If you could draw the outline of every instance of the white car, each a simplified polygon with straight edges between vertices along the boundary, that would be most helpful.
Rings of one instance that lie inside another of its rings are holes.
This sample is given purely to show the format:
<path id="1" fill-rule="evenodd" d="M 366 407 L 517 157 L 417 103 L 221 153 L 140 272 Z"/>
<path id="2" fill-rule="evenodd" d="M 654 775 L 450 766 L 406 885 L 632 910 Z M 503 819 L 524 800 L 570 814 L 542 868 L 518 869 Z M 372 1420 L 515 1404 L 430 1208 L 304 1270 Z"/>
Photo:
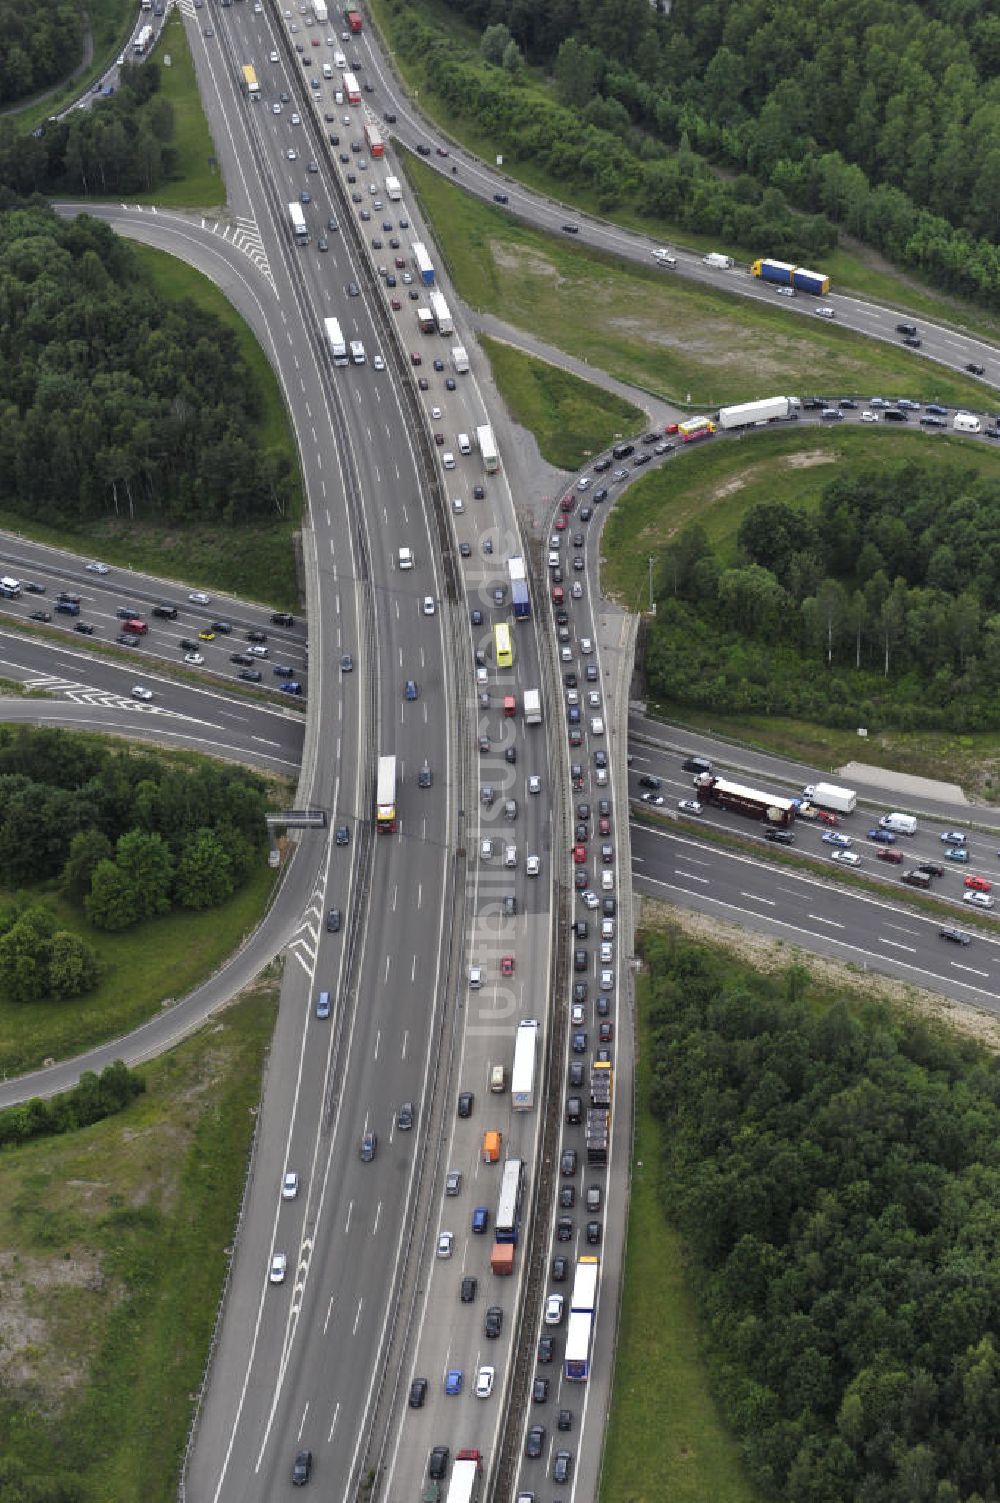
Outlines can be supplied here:
<path id="1" fill-rule="evenodd" d="M 530 775 L 528 779 L 528 793 L 535 795 L 540 794 L 541 790 L 541 780 L 539 775 Z"/>
<path id="2" fill-rule="evenodd" d="M 687 813 L 694 815 L 700 815 L 702 812 L 702 805 L 698 802 L 694 800 L 683 799 L 678 802 L 678 810 Z"/>
<path id="3" fill-rule="evenodd" d="M 152 690 L 140 685 L 134 685 L 131 690 L 131 696 L 135 699 L 145 702 L 152 701 L 154 696 Z"/>
<path id="4" fill-rule="evenodd" d="M 469 985 L 470 989 L 477 989 L 481 988 L 483 974 L 481 965 L 475 964 L 470 966 L 469 971 Z"/>
<path id="5" fill-rule="evenodd" d="M 445 451 L 442 455 L 442 462 L 443 468 L 447 471 L 454 470 L 456 466 L 455 457 L 453 451 Z"/>
<path id="6" fill-rule="evenodd" d="M 609 992 L 614 989 L 614 972 L 609 969 L 604 969 L 600 971 L 600 986 L 602 991 Z"/>
<path id="7" fill-rule="evenodd" d="M 422 610 L 424 616 L 434 616 L 435 612 L 435 604 L 434 599 L 430 596 L 424 596 Z"/>
<path id="8" fill-rule="evenodd" d="M 480 859 L 484 861 L 492 860 L 493 854 L 493 843 L 492 838 L 482 838 L 480 852 Z"/>
<path id="9" fill-rule="evenodd" d="M 248 655 L 260 659 L 266 659 L 269 655 L 269 649 L 265 646 L 258 644 L 250 644 L 246 650 Z"/>
<path id="10" fill-rule="evenodd" d="M 283 1178 L 281 1195 L 283 1200 L 290 1200 L 297 1197 L 299 1186 L 299 1177 L 297 1173 L 293 1171 L 287 1171 Z"/>
<path id="11" fill-rule="evenodd" d="M 986 893 L 973 890 L 963 893 L 963 901 L 968 904 L 986 909 L 991 909 L 995 906 L 993 897 Z"/>
<path id="12" fill-rule="evenodd" d="M 475 1394 L 477 1398 L 486 1399 L 490 1397 L 493 1390 L 495 1378 L 495 1370 L 493 1366 L 484 1365 L 479 1368 L 476 1381 Z"/>
<path id="13" fill-rule="evenodd" d="M 282 107 L 280 103 L 276 102 L 272 106 L 272 113 L 277 116 L 280 116 L 282 112 Z"/>
<path id="14" fill-rule="evenodd" d="M 269 59 L 270 63 L 275 64 L 279 63 L 279 56 L 277 50 L 272 50 L 269 55 Z"/>
<path id="15" fill-rule="evenodd" d="M 447 1259 L 452 1256 L 453 1246 L 453 1234 L 449 1231 L 442 1231 L 439 1236 L 437 1247 L 437 1257 L 441 1259 Z"/>
<path id="16" fill-rule="evenodd" d="M 583 1027 L 585 1016 L 585 1010 L 582 1004 L 577 1003 L 571 1005 L 571 1026 L 576 1027 Z"/>
<path id="17" fill-rule="evenodd" d="M 298 160 L 298 153 L 296 148 L 292 147 L 287 150 L 286 156 L 288 160 L 293 161 Z"/>
<path id="18" fill-rule="evenodd" d="M 433 406 L 431 409 L 431 418 L 435 420 L 442 418 L 442 409 L 438 406 Z"/>
<path id="19" fill-rule="evenodd" d="M 211 596 L 205 592 L 196 591 L 188 593 L 188 600 L 193 603 L 200 605 L 207 605 L 211 603 Z"/>
<path id="20" fill-rule="evenodd" d="M 464 514 L 464 503 L 463 499 L 457 497 L 452 500 L 453 511 L 457 514 Z"/>
<path id="21" fill-rule="evenodd" d="M 99 575 L 106 575 L 110 572 L 109 568 L 106 564 L 99 562 L 91 562 L 86 565 L 86 571 Z"/>
<path id="22" fill-rule="evenodd" d="M 372 363 L 373 367 L 376 371 L 385 371 L 385 362 L 383 357 L 379 352 L 373 355 Z"/>
<path id="23" fill-rule="evenodd" d="M 583 599 L 583 584 L 579 581 L 574 581 L 571 588 L 571 596 L 575 599 Z"/>
<path id="24" fill-rule="evenodd" d="M 596 909 L 599 905 L 599 900 L 596 893 L 590 889 L 586 889 L 581 894 L 582 901 L 587 908 L 591 910 Z"/>
<path id="25" fill-rule="evenodd" d="M 562 1323 L 564 1304 L 564 1298 L 562 1294 L 554 1293 L 547 1296 L 544 1314 L 544 1324 L 550 1326 L 554 1326 Z"/>
<path id="26" fill-rule="evenodd" d="M 204 656 L 200 652 L 195 651 L 184 654 L 184 663 L 190 665 L 199 666 L 204 663 Z"/>
<path id="27" fill-rule="evenodd" d="M 291 124 L 294 126 L 299 125 L 301 122 L 300 117 L 297 113 L 293 112 L 291 116 Z"/>
<path id="28" fill-rule="evenodd" d="M 594 646 L 592 640 L 588 637 L 584 637 L 580 639 L 580 651 L 585 656 L 594 654 Z"/>
<path id="29" fill-rule="evenodd" d="M 600 693 L 597 691 L 588 691 L 587 700 L 589 708 L 599 708 L 601 701 Z"/>
<path id="30" fill-rule="evenodd" d="M 870 410 L 865 410 L 861 412 L 860 421 L 864 423 L 877 423 L 879 420 L 878 415 L 874 412 Z"/>
<path id="31" fill-rule="evenodd" d="M 831 852 L 831 859 L 845 865 L 854 867 L 859 866 L 861 862 L 861 858 L 859 854 L 851 850 L 842 849 L 838 849 Z"/>
<path id="32" fill-rule="evenodd" d="M 269 1281 L 273 1284 L 279 1284 L 284 1282 L 287 1269 L 287 1255 L 283 1253 L 274 1253 L 270 1265 Z"/>
<path id="33" fill-rule="evenodd" d="M 590 478 L 584 477 L 578 481 L 577 486 L 578 491 L 583 492 L 589 488 L 592 482 Z"/>
<path id="34" fill-rule="evenodd" d="M 529 877 L 538 877 L 540 873 L 540 858 L 534 854 L 529 854 L 526 859 L 526 875 Z"/>

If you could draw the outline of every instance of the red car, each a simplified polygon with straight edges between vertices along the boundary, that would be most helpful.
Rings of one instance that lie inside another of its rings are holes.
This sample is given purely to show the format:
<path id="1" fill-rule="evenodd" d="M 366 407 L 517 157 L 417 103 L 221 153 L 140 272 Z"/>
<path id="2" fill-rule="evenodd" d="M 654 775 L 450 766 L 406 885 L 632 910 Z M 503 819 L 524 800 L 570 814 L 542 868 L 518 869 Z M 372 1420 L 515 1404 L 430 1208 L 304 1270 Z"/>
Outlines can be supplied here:
<path id="1" fill-rule="evenodd" d="M 876 858 L 882 861 L 894 864 L 901 864 L 904 859 L 904 855 L 902 851 L 897 848 L 884 846 L 878 846 L 875 852 Z"/>
<path id="2" fill-rule="evenodd" d="M 501 958 L 501 974 L 505 977 L 513 976 L 515 967 L 514 956 L 506 955 Z"/>
<path id="3" fill-rule="evenodd" d="M 587 857 L 587 852 L 586 845 L 582 843 L 578 843 L 574 846 L 573 855 L 573 859 L 576 864 L 581 865 L 586 863 Z"/>
<path id="4" fill-rule="evenodd" d="M 401 302 L 398 298 L 394 297 L 391 300 L 391 306 L 393 311 L 401 311 Z"/>
<path id="5" fill-rule="evenodd" d="M 567 527 L 567 517 L 561 513 L 557 517 L 554 525 L 556 531 L 564 531 Z"/>
<path id="6" fill-rule="evenodd" d="M 611 827 L 611 822 L 608 817 L 604 816 L 599 819 L 599 834 L 602 836 L 610 835 Z"/>
<path id="7" fill-rule="evenodd" d="M 840 821 L 837 815 L 831 812 L 824 810 L 816 810 L 816 817 L 818 821 L 830 827 L 834 827 L 838 825 Z"/>
<path id="8" fill-rule="evenodd" d="M 964 884 L 965 888 L 985 893 L 989 893 L 992 889 L 992 882 L 978 875 L 969 875 L 964 880 Z"/>
<path id="9" fill-rule="evenodd" d="M 394 264 L 397 270 L 401 270 L 405 269 L 406 265 L 405 257 L 397 256 L 394 259 Z"/>
<path id="10" fill-rule="evenodd" d="M 422 356 L 418 351 L 413 351 L 410 356 L 412 366 L 422 366 Z"/>
<path id="11" fill-rule="evenodd" d="M 575 502 L 575 498 L 571 492 L 562 498 L 561 505 L 561 511 L 567 514 L 572 512 Z"/>
<path id="12" fill-rule="evenodd" d="M 445 437 L 443 433 L 437 432 L 434 435 L 434 440 L 437 446 L 443 446 L 445 441 Z"/>
<path id="13" fill-rule="evenodd" d="M 679 429 L 679 425 L 676 423 L 669 423 L 664 427 L 664 432 L 668 435 L 674 435 L 678 433 Z"/>
<path id="14" fill-rule="evenodd" d="M 598 1039 L 601 1044 L 608 1044 L 613 1041 L 614 1031 L 614 1026 L 612 1022 L 606 1020 L 600 1022 L 598 1032 Z"/>

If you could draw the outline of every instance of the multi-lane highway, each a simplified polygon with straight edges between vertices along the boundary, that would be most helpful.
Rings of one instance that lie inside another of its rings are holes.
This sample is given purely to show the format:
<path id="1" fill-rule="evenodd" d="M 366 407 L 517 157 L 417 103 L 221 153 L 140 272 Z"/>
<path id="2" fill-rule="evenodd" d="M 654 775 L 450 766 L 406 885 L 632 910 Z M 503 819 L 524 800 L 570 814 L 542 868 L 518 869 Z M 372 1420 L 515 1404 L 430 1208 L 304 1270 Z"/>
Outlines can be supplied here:
<path id="1" fill-rule="evenodd" d="M 396 114 L 392 129 L 448 173 L 455 163 L 414 114 L 369 32 L 346 39 L 296 11 L 255 3 L 184 12 L 228 198 L 228 213 L 205 225 L 124 208 L 106 212 L 128 232 L 167 246 L 217 277 L 256 328 L 277 372 L 297 436 L 310 514 L 304 537 L 309 627 L 309 678 L 302 626 L 278 628 L 267 611 L 226 609 L 130 576 L 130 589 L 17 539 L 4 554 L 23 576 L 81 596 L 81 615 L 107 641 L 123 604 L 141 604 L 152 626 L 139 647 L 153 701 L 132 701 L 120 669 L 88 654 L 67 623 L 64 642 L 6 633 L 7 675 L 37 682 L 129 723 L 154 714 L 212 749 L 280 760 L 301 750 L 300 801 L 329 811 L 328 837 L 305 836 L 280 898 L 297 916 L 223 1323 L 184 1480 L 188 1497 L 253 1499 L 286 1494 L 294 1453 L 311 1449 L 316 1483 L 347 1497 L 370 1475 L 382 1497 L 403 1502 L 422 1486 L 432 1446 L 477 1449 L 493 1467 L 511 1414 L 508 1456 L 524 1451 L 529 1425 L 546 1424 L 540 1455 L 513 1466 L 517 1492 L 552 1493 L 556 1451 L 574 1456 L 566 1496 L 593 1496 L 602 1432 L 595 1415 L 606 1395 L 626 1177 L 627 1091 L 615 1116 L 609 1167 L 588 1164 L 583 1129 L 566 1097 L 586 1097 L 598 1050 L 624 1079 L 617 1048 L 631 1027 L 627 965 L 632 936 L 618 929 L 628 838 L 625 778 L 614 784 L 614 711 L 593 602 L 597 543 L 579 509 L 552 536 L 566 593 L 549 640 L 549 570 L 533 591 L 536 623 L 515 623 L 513 665 L 498 666 L 492 628 L 511 619 L 505 560 L 523 551 L 509 483 L 457 443 L 487 418 L 478 357 L 460 327 L 447 341 L 417 333 L 412 240 L 431 241 L 412 204 L 386 194 L 390 158 L 369 158 L 362 122 Z M 633 831 L 640 886 L 832 952 L 877 956 L 902 975 L 926 968 L 966 1001 L 997 987 L 993 939 L 951 952 L 930 921 L 905 908 L 707 845 L 692 826 L 681 832 Z M 538 1204 L 546 1278 L 504 1278 L 490 1271 L 491 1235 L 473 1229 L 476 1207 L 493 1217 L 505 1158 L 525 1160 L 525 1218 L 539 1181 L 560 1183 L 562 1205 Z M 606 1268 L 595 1384 L 576 1385 L 561 1374 L 565 1317 L 546 1328 L 542 1297 L 571 1290 L 573 1260 L 594 1252 Z M 647 261 L 648 240 L 575 217 L 460 154 L 458 182 L 485 197 L 506 192 L 510 211 L 557 232 L 572 217 L 579 242 Z M 260 645 L 310 691 L 307 725 L 288 707 L 217 693 L 217 678 L 250 667 L 227 658 Z M 509 1074 L 516 1023 L 534 1016 L 541 1024 L 537 1105 L 514 1112 Z M 396 830 L 376 835 L 373 818 L 375 757 L 395 753 L 399 775 Z M 922 354 L 957 367 L 994 358 L 976 341 L 924 326 Z M 771 301 L 771 289 L 680 252 L 677 273 Z M 841 323 L 892 340 L 897 314 L 833 297 Z M 328 316 L 365 347 L 365 362 L 335 368 L 322 328 Z M 359 105 L 337 103 L 343 69 L 324 70 L 340 50 L 365 86 Z M 547 1106 L 562 1125 L 538 1153 L 545 1079 L 561 1087 Z M 152 665 L 195 651 L 206 660 L 180 681 Z M 524 724 L 524 693 L 542 690 L 544 725 Z M 552 1366 L 528 1361 L 542 1335 L 554 1336 Z M 459 373 L 448 356 L 453 341 L 468 346 L 473 370 Z M 499 1162 L 483 1162 L 484 1131 L 502 1133 Z M 490 1397 L 472 1392 L 484 1362 L 496 1370 Z M 242 94 L 243 65 L 255 66 L 261 97 Z M 293 240 L 291 204 L 305 215 L 307 243 Z M 502 1309 L 502 1334 L 486 1335 L 485 1311 Z M 176 622 L 151 616 L 163 598 L 179 606 Z M 415 1377 L 428 1380 L 420 1408 L 406 1402 Z M 234 632 L 201 639 L 214 620 L 232 621 Z M 495 1066 L 505 1069 L 505 1090 L 488 1089 Z M 566 1281 L 551 1265 L 561 1255 L 571 1260 Z M 462 1301 L 462 1280 L 476 1279 L 475 1297 Z M 525 1411 L 511 1409 L 548 1378 Z M 556 918 L 579 925 L 568 941 Z M 806 317 L 806 298 L 783 306 Z M 30 616 L 27 595 L 11 611 Z"/>

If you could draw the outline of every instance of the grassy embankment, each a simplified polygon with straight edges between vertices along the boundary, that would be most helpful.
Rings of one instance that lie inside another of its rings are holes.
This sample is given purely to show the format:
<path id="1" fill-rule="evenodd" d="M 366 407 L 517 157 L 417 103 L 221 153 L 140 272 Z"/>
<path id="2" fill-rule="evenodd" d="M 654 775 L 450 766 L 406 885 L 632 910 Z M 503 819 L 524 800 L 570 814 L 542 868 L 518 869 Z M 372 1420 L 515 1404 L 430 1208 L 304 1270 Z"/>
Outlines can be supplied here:
<path id="1" fill-rule="evenodd" d="M 440 123 L 442 129 L 488 163 L 494 161 L 498 145 L 488 131 L 479 130 L 475 122 L 454 110 L 435 91 L 428 78 L 425 55 L 410 58 L 401 50 L 410 13 L 438 26 L 444 43 L 483 75 L 494 72 L 479 58 L 480 29 L 466 24 L 454 9 L 426 0 L 410 7 L 390 7 L 381 0 L 372 0 L 371 8 L 381 30 L 393 49 L 393 62 L 423 110 Z M 952 298 L 921 282 L 914 272 L 896 273 L 878 254 L 865 248 L 844 245 L 822 261 L 836 291 L 852 292 L 918 316 L 953 324 L 994 340 L 1000 338 L 1000 319 L 958 298 Z M 609 212 L 600 206 L 597 194 L 583 186 L 554 179 L 532 161 L 515 161 L 508 151 L 503 168 L 511 180 L 567 203 L 573 210 L 615 222 L 662 242 L 682 245 L 697 251 L 727 251 L 743 263 L 753 255 L 768 254 L 771 248 L 726 245 L 713 236 L 701 236 L 654 215 L 643 215 L 629 205 Z M 526 69 L 516 86 L 523 92 L 551 98 L 551 82 L 540 70 Z"/>
<path id="2" fill-rule="evenodd" d="M 658 1190 L 660 1171 L 660 1131 L 649 1109 L 651 1074 L 647 1021 L 649 992 L 641 976 L 637 988 L 639 1046 L 636 1073 L 637 1100 L 626 1262 L 612 1406 L 604 1459 L 600 1503 L 701 1503 L 708 1498 L 723 1503 L 764 1503 L 742 1470 L 738 1446 L 724 1424 L 711 1395 L 696 1306 L 686 1282 L 682 1241 L 665 1218 Z M 608 1361 L 608 1353 L 598 1351 L 597 1360 Z"/>
<path id="3" fill-rule="evenodd" d="M 3 1394 L 0 1400 L 0 1449 L 6 1463 L 53 1487 L 56 1475 L 66 1475 L 92 1503 L 170 1503 L 176 1496 L 178 1469 L 213 1327 L 242 1187 L 263 1062 L 274 1024 L 278 986 L 263 982 L 193 1039 L 141 1069 L 149 1090 L 119 1116 L 66 1136 L 35 1141 L 0 1154 L 0 1244 L 5 1250 L 2 1279 Z"/>
<path id="4" fill-rule="evenodd" d="M 782 391 L 901 395 L 982 409 L 991 400 L 986 389 L 976 381 L 913 358 L 907 350 L 862 337 L 823 320 L 788 317 L 782 310 L 665 275 L 652 267 L 635 267 L 520 224 L 502 210 L 469 197 L 413 156 L 405 166 L 434 229 L 435 239 L 461 296 L 474 308 L 490 312 L 634 386 L 680 404 L 708 408 Z"/>

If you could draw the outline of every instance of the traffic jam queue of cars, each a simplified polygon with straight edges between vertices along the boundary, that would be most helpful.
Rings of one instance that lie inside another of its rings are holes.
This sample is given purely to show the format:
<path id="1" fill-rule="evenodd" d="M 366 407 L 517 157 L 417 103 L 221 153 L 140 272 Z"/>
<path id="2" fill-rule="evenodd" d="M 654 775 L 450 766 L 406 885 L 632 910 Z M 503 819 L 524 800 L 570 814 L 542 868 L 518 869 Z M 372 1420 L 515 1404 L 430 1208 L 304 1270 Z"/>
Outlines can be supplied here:
<path id="1" fill-rule="evenodd" d="M 856 791 L 828 783 L 808 784 L 798 796 L 786 797 L 754 789 L 718 776 L 707 758 L 689 755 L 682 763 L 682 770 L 694 774 L 694 797 L 678 800 L 677 812 L 698 817 L 708 804 L 759 819 L 763 823 L 765 839 L 776 844 L 791 845 L 795 843 L 794 823 L 804 819 L 822 830 L 820 838 L 832 860 L 845 867 L 860 867 L 864 848 L 856 848 L 855 838 L 839 828 L 844 818 L 854 814 L 858 805 Z M 882 814 L 864 835 L 877 860 L 900 869 L 900 881 L 919 890 L 929 890 L 935 879 L 943 878 L 948 868 L 937 860 L 909 859 L 900 841 L 917 835 L 918 825 L 915 815 L 900 811 Z M 970 909 L 991 910 L 995 903 L 992 878 L 963 871 L 962 900 Z M 940 833 L 942 861 L 965 869 L 971 861 L 967 832 L 951 829 Z M 653 807 L 665 806 L 661 779 L 650 774 L 638 777 L 642 801 Z M 942 938 L 961 945 L 969 944 L 972 936 L 950 925 L 938 930 Z"/>

